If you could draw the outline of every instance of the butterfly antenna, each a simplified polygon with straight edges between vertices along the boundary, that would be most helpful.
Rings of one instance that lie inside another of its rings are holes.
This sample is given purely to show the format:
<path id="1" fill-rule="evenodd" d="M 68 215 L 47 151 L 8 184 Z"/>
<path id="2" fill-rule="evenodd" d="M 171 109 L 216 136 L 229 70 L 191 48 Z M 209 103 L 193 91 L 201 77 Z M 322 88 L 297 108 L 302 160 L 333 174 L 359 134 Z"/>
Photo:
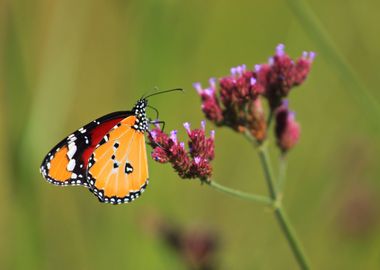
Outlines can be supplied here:
<path id="1" fill-rule="evenodd" d="M 145 96 L 149 95 L 153 92 L 154 93 L 159 91 L 160 90 L 158 86 L 154 86 L 152 90 L 149 90 L 144 93 L 141 97 L 140 99 L 144 99 Z"/>
<path id="2" fill-rule="evenodd" d="M 177 91 L 181 91 L 181 92 L 185 91 L 181 88 L 173 88 L 175 89 L 170 89 L 157 92 L 155 92 L 144 97 L 144 96 L 141 98 L 146 99 L 149 97 L 150 97 L 161 94 L 172 92 Z"/>

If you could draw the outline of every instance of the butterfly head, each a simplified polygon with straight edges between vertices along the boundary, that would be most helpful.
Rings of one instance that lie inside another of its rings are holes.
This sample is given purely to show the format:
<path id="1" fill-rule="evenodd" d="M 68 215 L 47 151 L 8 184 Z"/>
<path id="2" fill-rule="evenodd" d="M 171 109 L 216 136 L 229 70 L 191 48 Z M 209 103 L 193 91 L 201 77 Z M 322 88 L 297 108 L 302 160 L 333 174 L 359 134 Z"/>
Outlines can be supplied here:
<path id="1" fill-rule="evenodd" d="M 146 132 L 148 129 L 148 120 L 146 114 L 146 110 L 147 104 L 148 102 L 146 98 L 141 98 L 143 99 L 138 100 L 134 107 L 133 107 L 132 111 L 136 118 L 135 124 L 134 124 L 133 128 L 140 132 Z"/>

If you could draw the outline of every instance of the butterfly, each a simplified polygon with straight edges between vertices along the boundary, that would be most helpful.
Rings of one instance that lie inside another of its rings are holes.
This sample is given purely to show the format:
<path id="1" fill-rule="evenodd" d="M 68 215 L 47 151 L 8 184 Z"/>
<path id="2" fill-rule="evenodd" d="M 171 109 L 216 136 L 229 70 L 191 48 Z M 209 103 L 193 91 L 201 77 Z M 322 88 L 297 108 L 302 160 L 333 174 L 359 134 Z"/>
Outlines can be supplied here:
<path id="1" fill-rule="evenodd" d="M 147 118 L 146 111 L 148 104 L 147 98 L 154 95 L 183 89 L 171 89 L 151 94 L 138 100 L 131 111 L 118 111 L 103 116 L 87 124 L 68 136 L 60 142 L 46 155 L 40 167 L 40 172 L 47 181 L 53 184 L 61 186 L 86 186 L 101 202 L 115 204 L 127 203 L 133 201 L 141 195 L 147 187 L 149 176 L 146 150 L 145 133 L 149 131 L 149 124 L 164 123 L 163 121 L 151 121 Z"/>

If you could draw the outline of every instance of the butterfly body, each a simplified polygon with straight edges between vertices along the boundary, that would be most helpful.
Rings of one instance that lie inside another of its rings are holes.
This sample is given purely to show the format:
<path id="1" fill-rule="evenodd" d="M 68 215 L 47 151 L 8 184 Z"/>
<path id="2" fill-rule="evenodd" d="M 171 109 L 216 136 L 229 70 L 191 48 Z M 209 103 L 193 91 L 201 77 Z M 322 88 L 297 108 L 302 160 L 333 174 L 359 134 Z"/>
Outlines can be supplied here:
<path id="1" fill-rule="evenodd" d="M 90 191 L 96 195 L 101 202 L 116 204 L 129 202 L 140 196 L 148 184 L 148 169 L 144 134 L 148 131 L 149 123 L 146 114 L 147 99 L 141 98 L 136 104 L 131 111 L 123 111 L 111 113 L 94 120 L 71 134 L 55 146 L 46 156 L 41 165 L 40 170 L 44 178 L 50 183 L 61 186 L 78 185 L 88 187 Z"/>

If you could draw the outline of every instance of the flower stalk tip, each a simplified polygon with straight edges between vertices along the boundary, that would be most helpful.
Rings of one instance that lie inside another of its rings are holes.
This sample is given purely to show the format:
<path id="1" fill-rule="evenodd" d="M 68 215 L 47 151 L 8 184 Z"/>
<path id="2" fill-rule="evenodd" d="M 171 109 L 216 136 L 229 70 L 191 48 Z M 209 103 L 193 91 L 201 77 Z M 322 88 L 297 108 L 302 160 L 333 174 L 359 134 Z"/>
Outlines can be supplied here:
<path id="1" fill-rule="evenodd" d="M 285 45 L 283 44 L 278 44 L 276 48 L 276 55 L 279 56 L 283 56 L 285 53 Z"/>

